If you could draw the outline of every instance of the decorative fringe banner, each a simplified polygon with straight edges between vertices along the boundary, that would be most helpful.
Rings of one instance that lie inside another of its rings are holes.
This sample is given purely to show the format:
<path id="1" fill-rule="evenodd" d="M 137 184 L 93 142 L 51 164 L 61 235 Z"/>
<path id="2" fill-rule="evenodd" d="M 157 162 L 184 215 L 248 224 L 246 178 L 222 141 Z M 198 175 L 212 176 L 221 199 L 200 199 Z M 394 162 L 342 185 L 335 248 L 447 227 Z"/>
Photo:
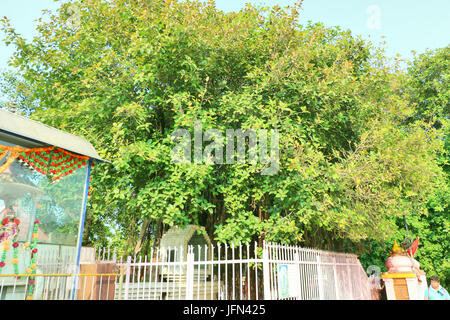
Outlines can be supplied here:
<path id="1" fill-rule="evenodd" d="M 0 165 L 0 173 L 4 172 L 16 159 L 23 165 L 42 174 L 51 178 L 52 182 L 56 182 L 63 177 L 72 174 L 78 169 L 87 165 L 88 163 L 89 157 L 71 153 L 63 149 L 56 147 L 34 148 L 28 149 L 20 147 L 13 147 L 0 145 L 0 161 L 9 154 L 4 164 Z"/>

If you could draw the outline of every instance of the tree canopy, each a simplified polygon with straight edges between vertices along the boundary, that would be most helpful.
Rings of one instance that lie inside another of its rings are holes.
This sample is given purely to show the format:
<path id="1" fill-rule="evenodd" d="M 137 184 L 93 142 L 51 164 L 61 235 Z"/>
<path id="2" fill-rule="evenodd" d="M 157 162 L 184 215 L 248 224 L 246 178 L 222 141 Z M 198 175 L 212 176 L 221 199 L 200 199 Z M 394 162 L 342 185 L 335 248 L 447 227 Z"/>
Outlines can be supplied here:
<path id="1" fill-rule="evenodd" d="M 446 181 L 442 163 L 436 156 L 445 150 L 441 127 L 430 121 L 432 114 L 444 101 L 448 112 L 448 90 L 436 99 L 431 88 L 420 86 L 423 93 L 407 91 L 411 77 L 388 62 L 380 49 L 345 30 L 302 22 L 299 5 L 285 8 L 247 6 L 239 12 L 223 13 L 213 3 L 163 1 L 91 0 L 68 2 L 38 26 L 39 35 L 29 42 L 20 36 L 6 18 L 2 19 L 6 42 L 17 46 L 12 63 L 27 84 L 27 98 L 34 102 L 31 117 L 45 123 L 84 137 L 93 144 L 101 156 L 113 163 L 95 166 L 85 228 L 84 244 L 104 243 L 111 237 L 139 251 L 157 242 L 164 230 L 173 225 L 199 224 L 205 226 L 213 241 L 236 241 L 265 240 L 342 250 L 368 240 L 379 241 L 390 239 L 398 229 L 398 216 L 427 213 L 429 200 Z M 277 129 L 279 133 L 279 172 L 274 175 L 261 175 L 262 164 L 178 164 L 171 160 L 170 153 L 175 143 L 170 136 L 177 128 L 185 128 L 192 133 L 195 121 L 201 121 L 204 130 L 211 129 Z M 426 78 L 419 61 L 410 71 L 415 81 L 422 81 L 414 72 Z M 73 19 L 74 6 L 80 23 L 67 23 Z"/>
<path id="2" fill-rule="evenodd" d="M 414 109 L 414 113 L 405 122 L 410 123 L 416 121 L 425 121 L 431 126 L 439 130 L 445 146 L 435 154 L 435 159 L 445 173 L 445 177 L 434 191 L 428 198 L 427 210 L 423 212 L 415 212 L 407 217 L 406 221 L 409 227 L 409 237 L 419 237 L 419 248 L 415 257 L 421 264 L 421 268 L 425 270 L 428 276 L 438 275 L 444 287 L 450 287 L 450 188 L 450 168 L 449 163 L 450 145 L 449 141 L 450 137 L 449 125 L 450 113 L 450 80 L 449 76 L 450 64 L 450 46 L 415 56 L 414 60 L 410 62 L 407 72 L 407 80 L 404 86 L 408 96 L 409 103 Z M 374 264 L 384 268 L 384 262 L 389 249 L 395 241 L 403 241 L 407 236 L 404 219 L 400 217 L 396 222 L 399 230 L 384 244 L 379 241 L 372 241 L 366 244 L 366 251 L 361 258 L 362 263 L 366 266 Z"/>

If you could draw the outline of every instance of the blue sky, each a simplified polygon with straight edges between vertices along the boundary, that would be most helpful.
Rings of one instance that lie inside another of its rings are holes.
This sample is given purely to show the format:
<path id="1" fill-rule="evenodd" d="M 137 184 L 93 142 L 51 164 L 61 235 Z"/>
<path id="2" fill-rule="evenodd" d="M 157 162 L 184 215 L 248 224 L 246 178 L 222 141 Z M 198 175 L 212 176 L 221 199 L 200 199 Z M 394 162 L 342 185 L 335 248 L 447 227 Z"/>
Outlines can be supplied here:
<path id="1" fill-rule="evenodd" d="M 444 47 L 450 43 L 450 0 L 304 0 L 300 18 L 300 23 L 310 20 L 314 22 L 321 22 L 328 26 L 339 26 L 344 29 L 350 29 L 353 34 L 360 35 L 376 44 L 383 40 L 386 41 L 385 47 L 387 56 L 393 57 L 398 53 L 405 59 L 412 59 L 412 49 L 422 54 L 427 48 L 432 49 Z M 52 0 L 0 0 L 0 16 L 7 16 L 16 30 L 28 39 L 36 35 L 36 19 L 41 16 L 41 10 L 46 9 L 55 10 L 60 4 Z M 294 4 L 295 0 L 216 0 L 216 8 L 227 12 L 237 11 L 245 6 L 245 3 L 286 6 Z M 13 48 L 0 43 L 0 69 L 6 68 L 8 59 L 13 52 Z M 4 34 L 0 33 L 1 40 Z"/>

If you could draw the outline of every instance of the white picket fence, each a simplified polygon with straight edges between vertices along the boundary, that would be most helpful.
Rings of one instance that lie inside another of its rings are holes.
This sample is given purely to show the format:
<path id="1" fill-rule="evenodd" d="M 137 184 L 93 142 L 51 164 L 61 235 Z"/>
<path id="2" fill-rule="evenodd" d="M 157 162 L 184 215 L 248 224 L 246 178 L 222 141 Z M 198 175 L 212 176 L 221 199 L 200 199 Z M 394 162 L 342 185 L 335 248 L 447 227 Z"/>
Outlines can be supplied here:
<path id="1" fill-rule="evenodd" d="M 97 250 L 85 248 L 81 258 L 81 263 L 99 266 L 107 266 L 115 273 L 101 276 L 97 275 L 82 274 L 64 259 L 52 255 L 41 256 L 40 272 L 54 275 L 48 276 L 36 277 L 36 288 L 32 299 L 52 300 L 80 299 L 137 300 L 254 300 L 268 299 L 315 300 L 371 299 L 371 284 L 356 255 L 339 253 L 264 242 L 260 248 L 257 244 L 241 243 L 236 245 L 198 246 L 156 248 L 147 256 L 118 258 L 116 251 L 109 248 Z M 9 299 L 24 299 L 28 284 L 15 281 L 9 284 Z M 5 299 L 5 289 L 0 280 L 0 299 Z"/>

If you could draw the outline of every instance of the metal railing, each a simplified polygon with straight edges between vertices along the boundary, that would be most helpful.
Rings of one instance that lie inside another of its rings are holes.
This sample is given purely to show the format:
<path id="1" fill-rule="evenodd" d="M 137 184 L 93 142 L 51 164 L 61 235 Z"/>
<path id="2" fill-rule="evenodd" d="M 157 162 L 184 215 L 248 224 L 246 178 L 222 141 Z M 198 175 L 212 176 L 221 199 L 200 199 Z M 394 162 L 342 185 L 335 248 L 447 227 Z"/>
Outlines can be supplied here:
<path id="1" fill-rule="evenodd" d="M 109 248 L 84 252 L 84 262 L 78 270 L 60 261 L 56 263 L 47 260 L 34 277 L 33 299 L 55 300 L 73 299 L 86 300 L 234 300 L 287 299 L 302 300 L 371 299 L 371 284 L 356 255 L 339 253 L 264 242 L 261 248 L 257 244 L 241 243 L 234 245 L 221 244 L 216 246 L 197 246 L 157 248 L 148 255 L 136 257 L 127 256 L 119 259 L 116 251 Z M 0 278 L 0 299 L 26 299 L 31 279 L 28 275 L 10 282 L 8 286 L 3 286 L 1 282 L 9 276 L 4 274 Z"/>
<path id="2" fill-rule="evenodd" d="M 121 271 L 117 285 L 115 298 L 143 300 L 147 299 L 230 300 L 291 299 L 311 300 L 341 299 L 371 299 L 371 284 L 356 255 L 331 252 L 300 247 L 266 243 L 260 248 L 255 244 L 241 243 L 237 245 L 199 246 L 189 246 L 185 256 L 183 247 L 158 248 L 145 257 L 127 257 L 126 261 L 116 261 Z"/>

